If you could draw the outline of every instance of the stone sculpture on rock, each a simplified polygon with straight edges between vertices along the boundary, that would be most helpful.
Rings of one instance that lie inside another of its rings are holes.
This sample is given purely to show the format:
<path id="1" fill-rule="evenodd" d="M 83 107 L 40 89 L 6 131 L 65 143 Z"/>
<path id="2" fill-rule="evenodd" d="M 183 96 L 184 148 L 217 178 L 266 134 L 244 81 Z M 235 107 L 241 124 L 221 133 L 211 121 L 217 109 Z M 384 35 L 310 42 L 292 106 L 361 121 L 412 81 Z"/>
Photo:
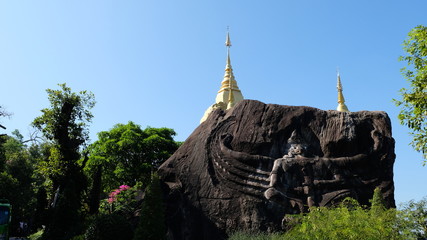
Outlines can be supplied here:
<path id="1" fill-rule="evenodd" d="M 343 170 L 351 168 L 352 169 L 367 158 L 366 154 L 359 154 L 352 157 L 330 158 L 321 158 L 317 156 L 311 156 L 308 150 L 309 145 L 304 143 L 298 136 L 295 129 L 288 141 L 288 154 L 274 161 L 273 168 L 270 175 L 270 181 L 269 188 L 265 191 L 264 195 L 267 199 L 275 201 L 280 204 L 284 204 L 289 209 L 288 213 L 295 213 L 307 211 L 307 207 L 318 206 L 327 206 L 332 204 L 347 197 L 357 198 L 357 193 L 352 189 L 358 185 L 350 183 L 355 176 L 348 175 Z M 360 182 L 360 186 L 367 182 Z M 293 209 L 296 205 L 298 209 Z"/>
<path id="2" fill-rule="evenodd" d="M 395 158 L 394 149 L 394 140 L 391 135 L 391 124 L 386 112 L 353 112 L 325 111 L 314 108 L 266 104 L 252 100 L 243 100 L 234 107 L 225 111 L 221 109 L 214 110 L 209 116 L 191 135 L 172 157 L 160 167 L 159 174 L 163 182 L 166 199 L 168 239 L 225 239 L 233 231 L 280 231 L 282 227 L 282 220 L 286 214 L 293 214 L 306 211 L 311 206 L 330 206 L 349 196 L 368 206 L 375 188 L 379 187 L 388 207 L 394 207 L 393 163 Z"/>

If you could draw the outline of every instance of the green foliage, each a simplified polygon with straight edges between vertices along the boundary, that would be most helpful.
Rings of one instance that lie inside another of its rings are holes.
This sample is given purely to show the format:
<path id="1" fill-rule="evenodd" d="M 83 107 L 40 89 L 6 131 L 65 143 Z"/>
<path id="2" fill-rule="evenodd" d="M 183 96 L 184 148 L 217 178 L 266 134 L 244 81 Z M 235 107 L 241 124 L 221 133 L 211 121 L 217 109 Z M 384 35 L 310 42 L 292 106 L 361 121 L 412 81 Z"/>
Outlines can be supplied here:
<path id="1" fill-rule="evenodd" d="M 19 222 L 26 222 L 28 223 L 34 213 L 35 200 L 33 197 L 35 193 L 35 180 L 33 176 L 34 172 L 34 160 L 27 147 L 22 142 L 22 136 L 16 129 L 12 134 L 16 137 L 4 136 L 4 140 L 0 147 L 3 149 L 4 162 L 0 171 L 0 182 L 2 183 L 0 186 L 0 198 L 4 198 L 9 200 L 13 207 L 11 234 L 16 235 L 19 227 Z"/>
<path id="2" fill-rule="evenodd" d="M 68 147 L 78 147 L 88 139 L 87 123 L 90 122 L 93 116 L 90 110 L 95 106 L 94 96 L 91 92 L 83 91 L 76 93 L 72 92 L 70 88 L 64 83 L 58 85 L 62 88 L 59 90 L 46 89 L 51 106 L 50 108 L 46 108 L 41 110 L 43 114 L 35 119 L 34 118 L 33 125 L 41 131 L 45 137 L 58 143 L 64 138 L 64 134 L 68 134 L 70 141 Z"/>
<path id="3" fill-rule="evenodd" d="M 370 209 L 366 209 L 359 205 L 357 201 L 352 199 L 347 199 L 339 205 L 333 208 L 327 208 L 321 207 L 311 208 L 308 214 L 300 216 L 301 224 L 297 225 L 284 235 L 284 239 L 328 239 L 333 240 L 350 239 L 370 239 L 375 240 L 406 239 L 410 239 L 401 235 L 396 227 L 395 221 L 396 217 L 396 213 L 394 209 L 387 210 L 380 206 L 376 206 Z M 372 201 L 376 204 L 378 201 Z"/>
<path id="4" fill-rule="evenodd" d="M 40 165 L 43 173 L 49 174 L 49 177 L 54 183 L 59 181 L 65 175 L 69 174 L 69 171 L 74 171 L 77 167 L 77 161 L 80 157 L 79 153 L 79 149 L 88 139 L 88 124 L 93 117 L 90 111 L 93 107 L 95 103 L 93 94 L 86 91 L 82 91 L 78 93 L 71 92 L 71 89 L 64 84 L 59 84 L 60 90 L 46 89 L 50 103 L 50 108 L 41 109 L 42 115 L 34 119 L 32 125 L 41 131 L 45 137 L 51 143 L 43 146 L 47 157 Z"/>
<path id="5" fill-rule="evenodd" d="M 139 193 L 138 189 L 138 185 L 132 188 L 126 185 L 122 185 L 117 189 L 113 190 L 109 195 L 109 199 L 105 199 L 101 202 L 100 213 L 106 214 L 117 213 L 129 217 L 129 218 L 133 216 L 135 211 L 138 207 L 138 203 L 137 196 Z"/>
<path id="6" fill-rule="evenodd" d="M 73 237 L 71 240 L 85 240 L 85 236 L 82 234 L 83 235 L 78 235 Z"/>
<path id="7" fill-rule="evenodd" d="M 166 128 L 153 128 L 149 127 L 143 129 L 138 125 L 130 121 L 126 124 L 117 124 L 109 131 L 105 131 L 98 133 L 98 140 L 89 146 L 90 154 L 86 169 L 87 174 L 93 172 L 97 166 L 102 165 L 103 169 L 102 182 L 104 192 L 108 192 L 120 185 L 125 184 L 133 186 L 139 181 L 146 186 L 150 181 L 151 172 L 156 169 L 164 161 L 177 149 L 178 145 L 173 139 L 175 133 L 172 129 Z"/>
<path id="8" fill-rule="evenodd" d="M 3 171 L 4 170 L 4 166 L 6 162 L 6 158 L 5 154 L 4 143 L 7 139 L 7 136 L 3 135 L 0 135 L 0 171 Z"/>
<path id="9" fill-rule="evenodd" d="M 146 188 L 144 200 L 141 211 L 141 216 L 133 240 L 160 240 L 165 239 L 166 230 L 165 221 L 165 209 L 163 201 L 163 194 L 162 192 L 159 178 L 157 174 L 153 174 L 151 184 Z"/>
<path id="10" fill-rule="evenodd" d="M 427 239 L 427 197 L 424 197 L 421 201 L 417 202 L 412 200 L 402 205 L 400 210 L 398 214 L 398 219 L 399 229 L 404 235 L 414 236 L 415 239 Z"/>
<path id="11" fill-rule="evenodd" d="M 371 212 L 377 212 L 380 214 L 382 213 L 380 212 L 386 211 L 386 210 L 383 197 L 382 196 L 381 190 L 379 188 L 375 188 L 372 199 L 370 200 L 371 206 Z"/>
<path id="12" fill-rule="evenodd" d="M 235 232 L 227 239 L 230 240 L 279 240 L 283 238 L 277 233 L 275 234 L 261 233 L 255 233 L 239 232 Z"/>
<path id="13" fill-rule="evenodd" d="M 43 233 L 43 230 L 40 230 L 35 233 L 31 234 L 28 238 L 30 240 L 41 240 L 41 237 Z"/>
<path id="14" fill-rule="evenodd" d="M 394 100 L 397 106 L 401 107 L 400 113 L 398 116 L 400 123 L 409 127 L 413 138 L 411 145 L 418 151 L 422 153 L 424 158 L 427 159 L 427 27 L 421 25 L 416 27 L 409 32 L 408 37 L 403 43 L 404 49 L 408 55 L 402 56 L 398 60 L 407 62 L 408 66 L 401 69 L 404 76 L 410 84 L 410 89 L 402 88 L 400 92 L 402 96 L 402 100 Z M 425 160 L 423 164 L 427 164 Z"/>
<path id="15" fill-rule="evenodd" d="M 82 232 L 84 227 L 83 222 L 84 218 L 80 213 L 81 204 L 80 200 L 81 194 L 81 187 L 79 182 L 72 178 L 67 181 L 66 185 L 61 185 L 58 189 L 56 195 L 57 199 L 54 204 L 56 204 L 50 209 L 50 213 L 49 220 L 47 226 L 43 235 L 43 239 L 50 240 L 50 239 L 61 240 L 63 239 L 66 240 L 70 239 Z"/>
<path id="16" fill-rule="evenodd" d="M 97 216 L 88 228 L 85 234 L 85 240 L 118 240 L 116 239 L 124 240 L 128 240 L 132 239 L 133 235 L 132 229 L 129 223 L 123 215 L 116 213 L 111 214 Z"/>
<path id="17" fill-rule="evenodd" d="M 51 188 L 55 193 L 55 197 L 50 211 L 51 215 L 45 231 L 42 238 L 46 239 L 67 240 L 78 234 L 81 229 L 82 217 L 80 213 L 81 207 L 81 196 L 86 187 L 86 180 L 81 167 L 78 163 L 80 156 L 79 150 L 85 143 L 88 138 L 88 132 L 87 127 L 92 117 L 90 110 L 95 104 L 94 97 L 92 93 L 84 91 L 77 93 L 72 92 L 71 89 L 64 84 L 60 84 L 61 90 L 55 90 L 47 89 L 48 97 L 50 104 L 49 108 L 42 109 L 42 115 L 36 118 L 33 122 L 33 126 L 40 130 L 49 142 L 45 149 L 46 157 L 39 165 L 41 169 L 47 173 L 51 183 Z"/>

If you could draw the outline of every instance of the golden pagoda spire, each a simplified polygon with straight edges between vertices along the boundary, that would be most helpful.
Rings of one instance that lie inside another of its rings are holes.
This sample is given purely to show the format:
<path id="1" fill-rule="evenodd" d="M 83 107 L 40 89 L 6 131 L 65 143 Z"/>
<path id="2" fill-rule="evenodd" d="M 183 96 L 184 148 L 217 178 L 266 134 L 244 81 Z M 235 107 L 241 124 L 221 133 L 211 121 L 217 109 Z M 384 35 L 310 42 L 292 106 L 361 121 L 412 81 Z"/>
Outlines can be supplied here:
<path id="1" fill-rule="evenodd" d="M 227 57 L 224 77 L 221 83 L 221 87 L 218 93 L 216 100 L 216 104 L 225 104 L 223 109 L 226 110 L 232 108 L 235 104 L 243 99 L 243 97 L 238 86 L 233 73 L 233 69 L 231 65 L 230 54 L 230 47 L 232 46 L 229 33 L 228 31 L 227 33 L 225 44 L 227 48 Z"/>
<path id="2" fill-rule="evenodd" d="M 344 112 L 349 112 L 349 111 L 345 103 L 345 100 L 342 91 L 343 90 L 340 77 L 339 71 L 337 71 L 337 82 L 338 98 L 338 102 L 337 111 Z"/>
<path id="3" fill-rule="evenodd" d="M 211 112 L 215 109 L 219 108 L 223 110 L 227 110 L 233 107 L 234 105 L 243 100 L 243 96 L 238 86 L 234 76 L 230 58 L 230 48 L 232 45 L 230 40 L 230 36 L 228 30 L 227 32 L 225 44 L 227 48 L 227 57 L 226 62 L 225 73 L 221 85 L 220 89 L 217 94 L 215 101 L 215 103 L 206 110 L 205 113 L 200 122 L 205 121 Z"/>

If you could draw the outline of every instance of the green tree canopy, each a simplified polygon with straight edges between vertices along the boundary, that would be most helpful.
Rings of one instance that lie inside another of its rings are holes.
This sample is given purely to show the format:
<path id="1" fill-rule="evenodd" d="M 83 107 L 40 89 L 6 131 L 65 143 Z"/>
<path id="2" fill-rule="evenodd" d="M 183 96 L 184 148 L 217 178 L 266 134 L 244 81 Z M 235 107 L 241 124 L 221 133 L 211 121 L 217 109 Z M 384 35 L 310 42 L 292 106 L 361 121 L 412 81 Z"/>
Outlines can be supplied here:
<path id="1" fill-rule="evenodd" d="M 418 202 L 412 200 L 401 205 L 399 213 L 399 218 L 398 219 L 401 226 L 399 229 L 403 232 L 407 234 L 415 235 L 416 239 L 427 239 L 427 197 L 425 197 Z"/>
<path id="2" fill-rule="evenodd" d="M 48 172 L 54 172 L 48 176 L 52 182 L 52 188 L 55 192 L 51 212 L 50 220 L 43 235 L 44 239 L 48 239 L 67 240 L 79 233 L 81 220 L 80 212 L 81 206 L 81 196 L 86 187 L 86 183 L 82 169 L 78 162 L 80 155 L 80 149 L 88 138 L 88 131 L 87 127 L 92 117 L 90 110 L 95 105 L 94 96 L 91 92 L 83 91 L 75 93 L 65 84 L 59 84 L 60 90 L 47 89 L 48 97 L 50 104 L 49 108 L 42 109 L 42 115 L 36 118 L 33 122 L 33 126 L 40 130 L 46 139 L 51 142 L 49 157 L 40 165 Z"/>
<path id="3" fill-rule="evenodd" d="M 407 54 L 398 58 L 402 61 L 407 62 L 407 67 L 402 68 L 402 72 L 405 77 L 410 83 L 410 89 L 404 88 L 400 90 L 402 96 L 402 100 L 395 100 L 396 105 L 401 107 L 400 113 L 398 116 L 400 123 L 410 128 L 413 139 L 411 144 L 414 148 L 416 150 L 422 153 L 424 158 L 427 159 L 427 27 L 421 25 L 416 27 L 409 32 L 408 37 L 404 42 L 403 47 Z"/>
<path id="4" fill-rule="evenodd" d="M 34 167 L 35 159 L 32 155 L 27 146 L 22 143 L 22 135 L 16 130 L 12 134 L 15 136 L 2 136 L 4 142 L 0 144 L 4 155 L 4 161 L 0 169 L 0 199 L 8 199 L 13 207 L 12 223 L 11 232 L 16 235 L 19 228 L 19 222 L 29 222 L 34 214 L 35 199 L 33 198 L 37 185 L 34 176 Z"/>
<path id="5" fill-rule="evenodd" d="M 95 103 L 93 94 L 86 91 L 82 91 L 78 93 L 74 93 L 66 84 L 59 84 L 60 90 L 47 89 L 48 97 L 51 106 L 41 110 L 42 115 L 34 119 L 32 125 L 42 132 L 44 136 L 51 143 L 46 149 L 51 152 L 48 154 L 49 158 L 42 164 L 45 173 L 51 173 L 49 177 L 53 180 L 54 186 L 58 185 L 61 180 L 67 180 L 63 177 L 79 168 L 77 162 L 80 158 L 79 149 L 88 139 L 88 124 L 91 120 L 93 116 L 90 111 L 93 107 Z"/>
<path id="6" fill-rule="evenodd" d="M 138 125 L 130 121 L 126 124 L 117 124 L 111 130 L 98 133 L 98 140 L 89 146 L 90 154 L 86 170 L 94 170 L 97 166 L 101 165 L 103 169 L 102 179 L 104 191 L 110 191 L 124 184 L 134 186 L 137 182 L 141 182 L 146 186 L 150 181 L 151 172 L 156 169 L 163 162 L 178 148 L 178 144 L 174 141 L 173 137 L 175 134 L 174 130 L 167 128 L 156 128 L 148 127 L 144 130 Z"/>

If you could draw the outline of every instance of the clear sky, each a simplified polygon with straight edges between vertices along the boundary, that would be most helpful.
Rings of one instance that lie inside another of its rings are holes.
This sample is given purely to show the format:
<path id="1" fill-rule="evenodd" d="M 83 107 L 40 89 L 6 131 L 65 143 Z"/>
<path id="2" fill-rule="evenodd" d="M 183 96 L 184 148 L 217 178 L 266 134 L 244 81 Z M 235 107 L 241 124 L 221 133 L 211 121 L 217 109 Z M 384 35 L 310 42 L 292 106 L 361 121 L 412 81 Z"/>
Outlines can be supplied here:
<path id="1" fill-rule="evenodd" d="M 313 0 L 268 0 L 264 1 L 232 0 L 201 1 L 175 0 L 138 1 L 84 0 L 64 1 L 51 0 L 25 1 L 0 1 L 0 77 L 1 85 L 0 104 L 14 115 L 9 119 L 0 119 L 0 123 L 7 127 L 6 134 L 18 128 L 26 137 L 30 131 L 30 124 L 48 104 L 46 88 L 57 88 L 57 84 L 66 82 L 73 91 L 90 90 L 96 95 L 97 105 L 93 110 L 94 118 L 90 128 L 92 141 L 96 140 L 96 133 L 110 129 L 114 124 L 132 121 L 144 127 L 171 127 L 177 132 L 176 140 L 184 141 L 197 126 L 206 108 L 213 103 L 223 77 L 226 57 L 225 36 L 229 25 L 232 44 L 231 57 L 234 73 L 245 98 L 283 105 L 304 105 L 326 110 L 337 108 L 336 70 L 339 66 L 347 105 L 351 111 L 370 110 L 385 110 L 391 118 L 396 147 L 395 179 L 395 198 L 398 203 L 427 196 L 427 167 L 422 167 L 422 157 L 408 145 L 411 140 L 407 128 L 399 125 L 397 118 L 399 110 L 392 102 L 392 98 L 399 98 L 399 89 L 408 85 L 399 71 L 405 64 L 397 59 L 403 54 L 402 43 L 411 29 L 418 25 L 427 25 L 427 0 L 400 1 L 396 0 L 323 1 Z"/>

